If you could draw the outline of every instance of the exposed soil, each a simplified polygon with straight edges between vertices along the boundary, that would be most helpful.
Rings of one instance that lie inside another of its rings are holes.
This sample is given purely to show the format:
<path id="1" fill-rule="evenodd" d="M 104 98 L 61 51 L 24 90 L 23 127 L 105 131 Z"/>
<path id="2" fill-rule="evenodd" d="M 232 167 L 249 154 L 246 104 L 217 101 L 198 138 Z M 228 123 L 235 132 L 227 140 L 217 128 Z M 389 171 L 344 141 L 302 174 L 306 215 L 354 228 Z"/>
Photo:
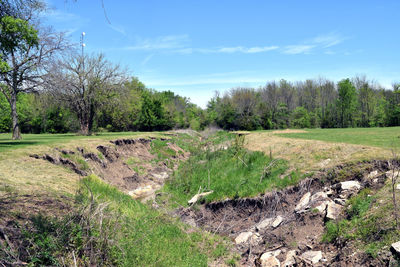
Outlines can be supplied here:
<path id="1" fill-rule="evenodd" d="M 364 188 L 378 189 L 384 185 L 385 173 L 388 169 L 387 163 L 383 161 L 373 161 L 363 163 L 342 165 L 332 169 L 319 172 L 312 177 L 304 180 L 297 185 L 280 191 L 269 192 L 260 197 L 243 199 L 229 200 L 201 205 L 197 209 L 189 208 L 182 209 L 178 211 L 183 221 L 206 230 L 228 236 L 235 240 L 241 233 L 250 232 L 250 236 L 246 242 L 236 243 L 236 250 L 241 254 L 241 266 L 257 266 L 261 264 L 260 257 L 264 252 L 281 250 L 276 257 L 281 263 L 285 261 L 288 251 L 293 250 L 299 255 L 307 251 L 322 251 L 323 259 L 318 263 L 312 264 L 312 266 L 387 266 L 389 258 L 373 259 L 366 254 L 355 250 L 351 244 L 333 245 L 320 242 L 327 219 L 327 208 L 321 212 L 313 208 L 324 202 L 320 200 L 310 201 L 307 208 L 295 211 L 295 207 L 306 193 L 310 192 L 312 196 L 326 193 L 328 197 L 324 201 L 334 202 L 343 204 L 349 197 Z M 257 226 L 267 218 L 276 218 L 281 215 L 282 220 L 277 227 L 270 226 L 263 228 Z M 362 186 L 355 191 L 342 190 L 340 182 L 349 180 L 357 182 Z M 308 261 L 296 255 L 296 266 L 310 266 Z M 376 176 L 368 175 L 377 170 Z"/>
<path id="2" fill-rule="evenodd" d="M 42 195 L 20 195 L 8 194 L 0 198 L 0 266 L 23 266 L 28 264 L 20 260 L 28 257 L 28 252 L 26 248 L 28 247 L 27 241 L 23 236 L 23 230 L 32 217 L 40 214 L 44 216 L 57 217 L 63 217 L 70 211 L 74 201 L 70 198 L 63 196 L 56 198 L 54 196 Z M 7 257 L 13 260 L 1 259 L 5 252 Z"/>
<path id="3" fill-rule="evenodd" d="M 156 155 L 152 154 L 151 144 L 153 139 L 142 139 L 122 139 L 111 141 L 111 145 L 101 145 L 97 146 L 98 153 L 88 152 L 83 148 L 78 147 L 75 151 L 69 151 L 60 149 L 56 149 L 56 153 L 30 156 L 39 159 L 43 159 L 55 164 L 66 166 L 81 176 L 85 176 L 91 173 L 94 173 L 110 184 L 138 199 L 147 200 L 153 197 L 156 190 L 158 190 L 176 167 L 178 162 L 187 158 L 190 155 L 173 143 L 167 143 L 167 148 L 176 154 L 165 160 L 158 160 Z M 85 169 L 68 157 L 71 155 L 78 156 L 84 158 L 90 169 Z M 166 139 L 161 140 L 166 142 Z"/>

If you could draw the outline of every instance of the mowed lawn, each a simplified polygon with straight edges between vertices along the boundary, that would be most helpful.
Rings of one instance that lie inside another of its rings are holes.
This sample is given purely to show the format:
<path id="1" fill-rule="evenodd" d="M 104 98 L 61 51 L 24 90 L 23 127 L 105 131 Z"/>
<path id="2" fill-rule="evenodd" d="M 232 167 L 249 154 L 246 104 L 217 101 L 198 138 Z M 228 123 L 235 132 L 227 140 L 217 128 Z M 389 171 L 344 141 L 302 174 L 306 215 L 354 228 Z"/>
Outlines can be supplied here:
<path id="1" fill-rule="evenodd" d="M 396 149 L 400 149 L 400 127 L 382 127 L 380 128 L 356 128 L 334 129 L 306 129 L 304 133 L 284 133 L 276 134 L 282 137 L 291 138 L 305 139 L 310 140 L 317 140 L 329 142 L 341 143 L 345 143 L 378 147 L 388 149 L 394 148 Z"/>

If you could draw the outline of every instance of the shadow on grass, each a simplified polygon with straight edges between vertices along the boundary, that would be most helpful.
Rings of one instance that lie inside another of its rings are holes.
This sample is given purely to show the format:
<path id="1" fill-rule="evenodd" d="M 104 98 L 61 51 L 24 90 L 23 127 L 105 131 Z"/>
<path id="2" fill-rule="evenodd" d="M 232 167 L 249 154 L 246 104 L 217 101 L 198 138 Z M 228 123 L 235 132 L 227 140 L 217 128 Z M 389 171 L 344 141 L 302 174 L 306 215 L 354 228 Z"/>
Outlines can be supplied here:
<path id="1" fill-rule="evenodd" d="M 40 143 L 41 142 L 33 141 L 7 141 L 9 142 L 0 141 L 0 150 L 2 150 L 2 148 L 19 147 L 30 145 L 36 145 Z"/>

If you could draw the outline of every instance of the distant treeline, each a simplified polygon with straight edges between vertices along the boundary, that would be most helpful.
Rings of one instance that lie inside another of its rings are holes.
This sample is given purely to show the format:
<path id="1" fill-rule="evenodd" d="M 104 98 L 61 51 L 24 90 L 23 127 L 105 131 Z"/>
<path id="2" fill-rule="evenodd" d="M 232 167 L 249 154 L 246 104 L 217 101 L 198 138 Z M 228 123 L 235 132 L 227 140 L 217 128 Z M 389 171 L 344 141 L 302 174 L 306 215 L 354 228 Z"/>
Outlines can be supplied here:
<path id="1" fill-rule="evenodd" d="M 217 93 L 209 102 L 206 109 L 202 109 L 191 103 L 189 99 L 175 94 L 170 91 L 159 92 L 147 88 L 137 78 L 133 78 L 116 90 L 114 94 L 104 99 L 94 115 L 92 130 L 97 131 L 145 131 L 166 130 L 180 128 L 190 128 L 200 130 L 209 125 L 216 125 L 224 129 L 233 130 L 277 129 L 288 128 L 312 128 L 316 127 L 327 128 L 400 126 L 400 86 L 395 84 L 391 90 L 382 88 L 378 85 L 361 77 L 351 79 L 345 79 L 337 83 L 325 79 L 290 82 L 283 80 L 279 82 L 269 82 L 263 87 L 257 89 L 251 88 L 235 88 L 221 96 Z M 76 132 L 80 130 L 79 119 L 68 103 L 64 103 L 50 92 L 46 91 L 33 93 L 25 93 L 18 95 L 17 107 L 22 133 L 55 133 Z M 0 132 L 11 132 L 10 106 L 4 96 L 0 95 Z"/>
<path id="2" fill-rule="evenodd" d="M 125 83 L 115 91 L 113 95 L 103 99 L 94 115 L 92 131 L 143 131 L 168 130 L 174 128 L 188 128 L 199 129 L 205 127 L 204 111 L 197 106 L 191 103 L 188 98 L 179 96 L 170 91 L 158 92 L 147 88 L 136 77 L 130 81 Z M 76 132 L 80 131 L 80 123 L 76 113 L 71 110 L 69 103 L 64 102 L 47 91 L 39 92 L 33 93 L 23 93 L 18 95 L 17 106 L 21 130 L 24 133 L 57 133 Z M 4 96 L 0 94 L 0 132 L 11 132 L 11 123 L 10 108 L 8 103 Z"/>
<path id="3" fill-rule="evenodd" d="M 356 77 L 352 79 L 344 79 L 337 83 L 324 79 L 302 81 L 293 83 L 285 80 L 278 82 L 269 82 L 263 87 L 257 89 L 249 88 L 235 88 L 226 93 L 222 97 L 217 94 L 208 104 L 207 111 L 210 121 L 225 129 L 240 129 L 245 130 L 295 128 L 313 128 L 317 127 L 326 128 L 369 127 L 396 126 L 400 125 L 400 85 L 393 85 L 393 90 L 383 89 L 377 84 L 368 80 L 364 77 Z"/>

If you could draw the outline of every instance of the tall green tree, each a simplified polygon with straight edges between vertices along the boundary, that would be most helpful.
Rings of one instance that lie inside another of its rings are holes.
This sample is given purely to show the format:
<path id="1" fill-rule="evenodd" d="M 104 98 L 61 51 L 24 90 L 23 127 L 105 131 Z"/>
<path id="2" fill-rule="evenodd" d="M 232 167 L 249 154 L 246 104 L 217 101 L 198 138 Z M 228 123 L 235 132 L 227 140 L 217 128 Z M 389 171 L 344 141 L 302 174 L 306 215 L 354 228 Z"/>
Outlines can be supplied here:
<path id="1" fill-rule="evenodd" d="M 49 29 L 41 28 L 39 32 L 39 26 L 31 23 L 40 11 L 42 6 L 36 1 L 26 1 L 25 5 L 16 5 L 22 1 L 2 1 L 1 4 L 8 4 L 0 19 L 0 89 L 6 98 L 10 105 L 12 122 L 12 127 L 13 139 L 21 139 L 20 128 L 17 109 L 17 98 L 19 93 L 32 91 L 42 84 L 42 77 L 44 73 L 44 69 L 58 51 L 62 50 L 66 43 L 63 35 L 55 33 Z M 9 2 L 15 2 L 14 6 Z"/>
<path id="2" fill-rule="evenodd" d="M 339 113 L 340 126 L 343 128 L 351 126 L 354 126 L 354 121 L 353 116 L 356 110 L 357 104 L 357 96 L 356 89 L 353 85 L 349 79 L 344 79 L 338 83 L 338 98 L 337 102 Z"/>

